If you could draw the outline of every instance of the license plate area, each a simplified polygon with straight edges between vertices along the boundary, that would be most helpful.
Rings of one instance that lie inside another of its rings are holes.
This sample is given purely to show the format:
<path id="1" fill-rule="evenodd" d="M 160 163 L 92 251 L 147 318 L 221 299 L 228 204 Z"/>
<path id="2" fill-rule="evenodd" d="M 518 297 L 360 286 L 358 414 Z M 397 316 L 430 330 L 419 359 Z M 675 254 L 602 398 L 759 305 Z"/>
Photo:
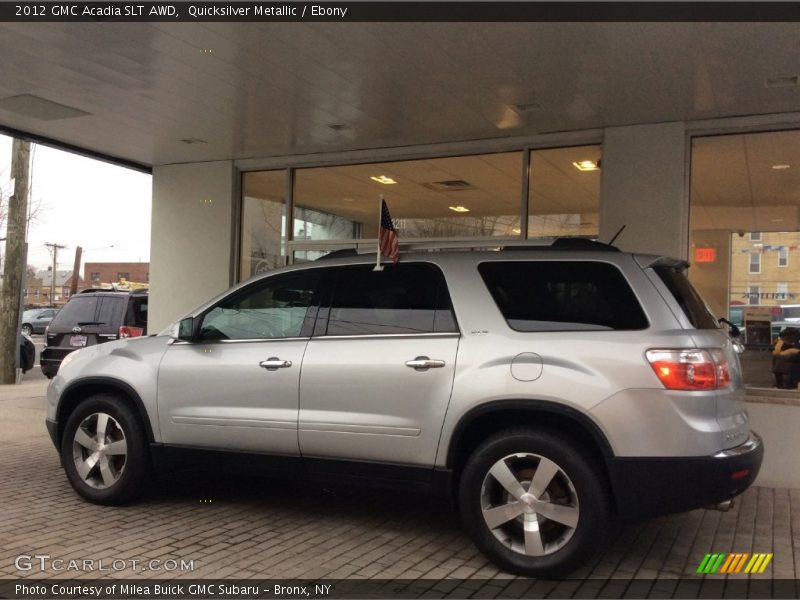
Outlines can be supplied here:
<path id="1" fill-rule="evenodd" d="M 70 347 L 82 347 L 86 346 L 88 337 L 85 335 L 70 335 Z"/>

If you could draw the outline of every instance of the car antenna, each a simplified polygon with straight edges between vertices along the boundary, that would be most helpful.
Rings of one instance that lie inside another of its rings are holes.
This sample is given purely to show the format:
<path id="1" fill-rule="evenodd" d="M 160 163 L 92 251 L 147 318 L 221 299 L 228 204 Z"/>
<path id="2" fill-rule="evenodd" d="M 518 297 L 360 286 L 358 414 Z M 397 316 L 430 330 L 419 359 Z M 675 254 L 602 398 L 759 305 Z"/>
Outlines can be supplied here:
<path id="1" fill-rule="evenodd" d="M 626 225 L 623 225 L 612 238 L 608 243 L 608 245 L 613 245 L 614 241 L 616 240 L 626 227 Z"/>

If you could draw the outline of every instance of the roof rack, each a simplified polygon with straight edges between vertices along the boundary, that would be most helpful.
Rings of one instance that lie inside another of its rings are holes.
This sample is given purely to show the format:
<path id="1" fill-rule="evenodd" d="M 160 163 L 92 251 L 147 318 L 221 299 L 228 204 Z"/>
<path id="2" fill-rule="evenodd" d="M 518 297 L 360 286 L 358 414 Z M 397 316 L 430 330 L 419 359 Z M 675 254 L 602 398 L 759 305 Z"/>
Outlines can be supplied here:
<path id="1" fill-rule="evenodd" d="M 444 240 L 427 240 L 405 241 L 400 242 L 401 247 L 405 252 L 424 251 L 455 250 L 482 250 L 509 251 L 542 250 L 565 251 L 590 251 L 621 252 L 617 247 L 593 239 L 572 237 L 523 240 L 516 238 L 506 238 L 471 240 L 462 239 Z M 353 241 L 353 246 L 348 248 L 341 248 L 341 244 L 337 244 L 338 248 L 316 260 L 321 260 L 357 256 L 374 253 L 376 241 L 364 240 Z M 325 250 L 324 246 L 320 244 L 318 250 Z"/>

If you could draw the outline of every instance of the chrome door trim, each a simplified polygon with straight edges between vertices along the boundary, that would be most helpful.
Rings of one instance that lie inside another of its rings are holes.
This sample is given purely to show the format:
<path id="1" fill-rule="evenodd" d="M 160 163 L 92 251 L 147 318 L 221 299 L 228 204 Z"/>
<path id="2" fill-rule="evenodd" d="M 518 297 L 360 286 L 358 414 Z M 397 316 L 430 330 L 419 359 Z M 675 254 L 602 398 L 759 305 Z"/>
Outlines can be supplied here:
<path id="1" fill-rule="evenodd" d="M 314 336 L 313 341 L 331 340 L 352 339 L 376 339 L 399 338 L 403 339 L 428 338 L 461 338 L 461 333 L 447 332 L 449 333 L 419 333 L 407 334 L 403 333 L 399 334 L 367 334 L 345 335 L 336 335 Z"/>

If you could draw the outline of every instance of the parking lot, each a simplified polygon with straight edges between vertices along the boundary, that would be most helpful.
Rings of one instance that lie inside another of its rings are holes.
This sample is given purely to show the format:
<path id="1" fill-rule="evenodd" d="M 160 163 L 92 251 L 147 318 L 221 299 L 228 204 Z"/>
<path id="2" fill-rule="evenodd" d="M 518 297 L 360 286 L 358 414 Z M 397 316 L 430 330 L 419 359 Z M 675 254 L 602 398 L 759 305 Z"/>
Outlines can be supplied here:
<path id="1" fill-rule="evenodd" d="M 728 513 L 700 510 L 620 527 L 603 554 L 567 582 L 523 580 L 498 571 L 480 555 L 459 528 L 457 517 L 445 503 L 409 494 L 244 478 L 194 477 L 158 482 L 138 504 L 118 508 L 97 506 L 81 501 L 68 485 L 43 425 L 45 381 L 33 378 L 18 386 L 0 386 L 0 508 L 0 579 L 114 577 L 144 579 L 188 578 L 331 579 L 365 579 L 417 581 L 426 595 L 459 597 L 536 596 L 685 597 L 722 594 L 724 585 L 750 577 L 751 590 L 774 579 L 796 579 L 799 562 L 800 490 L 760 487 L 751 488 Z M 757 575 L 697 575 L 696 570 L 707 553 L 775 553 L 765 572 Z"/>

